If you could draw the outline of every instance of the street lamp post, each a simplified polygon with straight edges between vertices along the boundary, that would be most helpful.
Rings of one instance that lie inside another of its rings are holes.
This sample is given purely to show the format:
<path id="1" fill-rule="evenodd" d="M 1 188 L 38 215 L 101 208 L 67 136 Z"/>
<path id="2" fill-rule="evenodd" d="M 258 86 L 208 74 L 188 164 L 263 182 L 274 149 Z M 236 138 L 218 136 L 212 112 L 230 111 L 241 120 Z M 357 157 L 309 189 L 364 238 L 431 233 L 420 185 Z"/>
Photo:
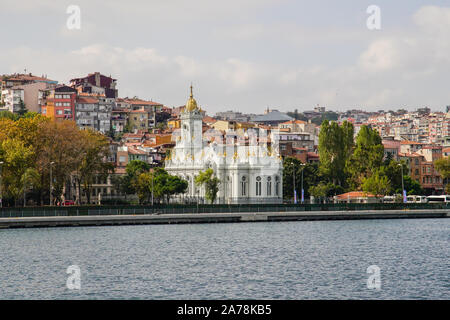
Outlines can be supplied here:
<path id="1" fill-rule="evenodd" d="M 404 188 L 404 183 L 403 170 L 403 166 L 400 162 L 400 164 L 398 164 L 401 168 L 402 190 L 403 203 L 406 203 L 407 201 L 406 194 L 406 190 Z"/>
<path id="2" fill-rule="evenodd" d="M 53 191 L 52 176 L 52 166 L 54 163 L 55 162 L 50 162 L 50 206 L 51 206 L 53 202 L 52 189 Z"/>
<path id="3" fill-rule="evenodd" d="M 199 213 L 199 187 L 196 188 L 197 200 L 197 213 Z"/>
<path id="4" fill-rule="evenodd" d="M 152 168 L 152 185 L 151 200 L 152 208 L 154 204 L 154 168 Z"/>
<path id="5" fill-rule="evenodd" d="M 296 175 L 295 172 L 295 166 L 294 162 L 292 162 L 293 174 L 293 201 L 295 205 L 297 203 L 296 194 L 296 183 L 295 179 Z"/>
<path id="6" fill-rule="evenodd" d="M 303 163 L 300 165 L 303 167 L 301 173 L 302 171 L 301 182 L 301 202 L 303 205 L 304 201 L 304 196 L 303 181 L 304 175 L 303 173 L 305 164 Z"/>
<path id="7" fill-rule="evenodd" d="M 4 163 L 2 160 L 0 163 L 0 208 L 2 208 L 2 167 Z"/>

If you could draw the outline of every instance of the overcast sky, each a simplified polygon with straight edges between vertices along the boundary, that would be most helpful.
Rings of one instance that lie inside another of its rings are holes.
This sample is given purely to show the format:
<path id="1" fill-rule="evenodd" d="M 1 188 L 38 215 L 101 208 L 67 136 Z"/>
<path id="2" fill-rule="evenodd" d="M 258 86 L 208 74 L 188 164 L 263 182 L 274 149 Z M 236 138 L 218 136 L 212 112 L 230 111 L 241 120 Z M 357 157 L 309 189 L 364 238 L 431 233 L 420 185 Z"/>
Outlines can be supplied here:
<path id="1" fill-rule="evenodd" d="M 287 0 L 126 0 L 97 1 L 93 0 L 0 0 L 0 20 L 3 28 L 0 44 L 0 74 L 26 71 L 38 75 L 45 74 L 61 83 L 97 71 L 118 79 L 118 88 L 120 97 L 131 96 L 157 101 L 169 106 L 183 105 L 188 97 L 189 86 L 192 80 L 197 101 L 211 115 L 219 111 L 234 110 L 250 113 L 260 113 L 266 108 L 276 108 L 281 111 L 310 110 L 317 104 L 333 110 L 344 110 L 353 106 L 373 110 L 405 107 L 411 110 L 427 105 L 435 110 L 443 110 L 450 102 L 450 1 L 388 0 L 317 0 L 313 1 Z M 369 5 L 378 5 L 381 10 L 381 30 L 369 30 L 365 24 L 369 15 L 366 11 Z M 81 12 L 81 29 L 69 30 L 65 24 L 69 16 L 66 12 L 68 5 L 79 5 Z"/>

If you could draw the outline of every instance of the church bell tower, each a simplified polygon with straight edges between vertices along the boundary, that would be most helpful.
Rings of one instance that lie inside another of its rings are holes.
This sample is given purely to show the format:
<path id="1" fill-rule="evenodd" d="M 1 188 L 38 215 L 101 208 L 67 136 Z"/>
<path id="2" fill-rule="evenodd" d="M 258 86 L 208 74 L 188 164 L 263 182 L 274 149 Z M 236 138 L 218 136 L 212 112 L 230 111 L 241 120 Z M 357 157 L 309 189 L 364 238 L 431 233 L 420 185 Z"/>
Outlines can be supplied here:
<path id="1" fill-rule="evenodd" d="M 184 148 L 186 153 L 188 153 L 192 156 L 201 152 L 202 146 L 202 113 L 198 106 L 196 101 L 193 96 L 193 88 L 191 84 L 190 89 L 190 96 L 183 111 L 180 116 L 181 122 L 181 143 Z"/>

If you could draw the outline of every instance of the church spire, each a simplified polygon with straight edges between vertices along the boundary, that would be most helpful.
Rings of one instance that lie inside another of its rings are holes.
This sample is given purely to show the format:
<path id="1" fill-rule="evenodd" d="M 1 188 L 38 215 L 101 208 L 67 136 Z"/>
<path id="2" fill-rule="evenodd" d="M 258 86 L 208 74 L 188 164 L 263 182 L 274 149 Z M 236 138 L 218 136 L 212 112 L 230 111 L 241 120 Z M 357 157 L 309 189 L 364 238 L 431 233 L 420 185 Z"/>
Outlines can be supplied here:
<path id="1" fill-rule="evenodd" d="M 190 91 L 190 97 L 187 102 L 186 105 L 186 111 L 191 112 L 195 110 L 198 110 L 197 103 L 195 99 L 193 97 L 193 87 L 191 82 Z"/>

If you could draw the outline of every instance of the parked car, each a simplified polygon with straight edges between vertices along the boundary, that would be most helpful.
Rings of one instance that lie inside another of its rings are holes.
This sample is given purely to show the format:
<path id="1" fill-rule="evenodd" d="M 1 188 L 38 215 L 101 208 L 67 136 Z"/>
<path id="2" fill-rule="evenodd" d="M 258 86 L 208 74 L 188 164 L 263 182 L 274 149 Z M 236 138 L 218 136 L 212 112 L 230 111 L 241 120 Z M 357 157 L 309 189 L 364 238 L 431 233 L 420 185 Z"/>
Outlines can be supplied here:
<path id="1" fill-rule="evenodd" d="M 63 206 L 68 206 L 75 205 L 75 202 L 72 200 L 66 200 L 63 202 Z"/>

